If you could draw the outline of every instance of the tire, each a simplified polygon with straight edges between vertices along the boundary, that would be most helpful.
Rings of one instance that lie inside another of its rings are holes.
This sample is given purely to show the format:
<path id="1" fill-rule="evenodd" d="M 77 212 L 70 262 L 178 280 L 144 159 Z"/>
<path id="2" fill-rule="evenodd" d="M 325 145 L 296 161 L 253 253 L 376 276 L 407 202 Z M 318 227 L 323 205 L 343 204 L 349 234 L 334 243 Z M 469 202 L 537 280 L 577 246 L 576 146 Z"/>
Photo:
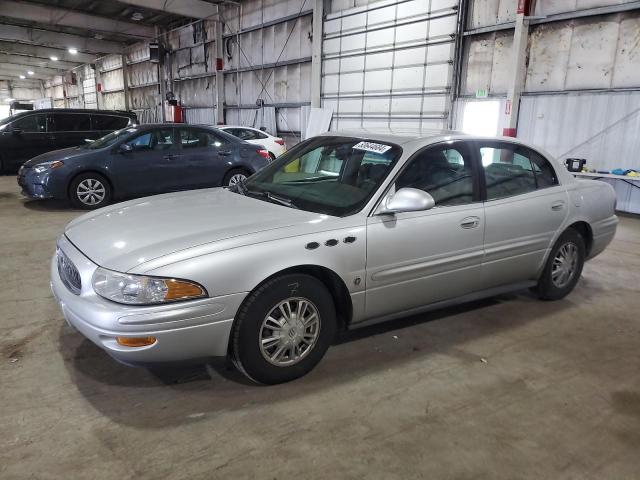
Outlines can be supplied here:
<path id="1" fill-rule="evenodd" d="M 246 170 L 242 169 L 233 169 L 227 172 L 223 180 L 223 186 L 227 187 L 235 184 L 240 180 L 245 180 L 251 175 Z"/>
<path id="2" fill-rule="evenodd" d="M 75 177 L 72 181 L 69 187 L 69 197 L 70 201 L 74 207 L 82 209 L 91 210 L 103 207 L 110 203 L 112 196 L 112 192 L 110 184 L 105 177 L 97 173 L 90 172 L 81 174 Z"/>
<path id="3" fill-rule="evenodd" d="M 547 300 L 557 300 L 562 298 L 569 294 L 574 288 L 580 278 L 585 259 L 585 243 L 582 235 L 571 227 L 561 234 L 551 250 L 535 291 L 540 299 Z M 567 265 L 568 269 L 562 266 Z"/>
<path id="4" fill-rule="evenodd" d="M 336 329 L 336 316 L 333 298 L 322 282 L 314 277 L 303 274 L 287 274 L 270 280 L 266 282 L 249 295 L 237 313 L 231 337 L 231 357 L 237 369 L 255 383 L 274 384 L 291 381 L 308 373 L 319 363 L 333 340 Z M 286 322 L 285 312 L 297 311 L 300 307 L 304 323 L 294 323 L 297 316 L 289 315 L 290 323 Z M 262 342 L 270 339 L 277 339 L 270 342 Z"/>
<path id="5" fill-rule="evenodd" d="M 269 151 L 270 162 L 272 162 L 276 160 L 276 157 L 274 153 Z"/>

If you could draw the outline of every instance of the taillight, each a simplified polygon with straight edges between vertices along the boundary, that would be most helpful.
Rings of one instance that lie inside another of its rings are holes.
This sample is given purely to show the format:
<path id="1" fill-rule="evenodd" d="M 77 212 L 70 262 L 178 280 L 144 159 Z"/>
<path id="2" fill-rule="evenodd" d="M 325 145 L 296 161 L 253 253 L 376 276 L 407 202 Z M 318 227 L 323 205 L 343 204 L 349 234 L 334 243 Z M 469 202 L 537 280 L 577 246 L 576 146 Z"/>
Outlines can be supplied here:
<path id="1" fill-rule="evenodd" d="M 271 158 L 268 151 L 263 149 L 259 149 L 261 150 L 257 150 L 257 153 L 261 156 L 269 160 Z"/>
<path id="2" fill-rule="evenodd" d="M 281 138 L 277 138 L 273 141 L 275 141 L 275 143 L 280 144 L 278 145 L 284 146 L 285 144 L 284 140 Z"/>

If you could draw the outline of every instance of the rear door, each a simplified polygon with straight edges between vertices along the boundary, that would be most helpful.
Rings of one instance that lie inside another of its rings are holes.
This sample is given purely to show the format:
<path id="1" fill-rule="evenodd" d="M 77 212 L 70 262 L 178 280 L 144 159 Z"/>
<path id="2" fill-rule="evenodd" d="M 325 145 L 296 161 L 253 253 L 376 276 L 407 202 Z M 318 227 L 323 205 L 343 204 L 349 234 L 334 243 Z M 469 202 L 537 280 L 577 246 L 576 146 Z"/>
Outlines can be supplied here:
<path id="1" fill-rule="evenodd" d="M 49 126 L 52 128 L 55 139 L 56 148 L 61 149 L 85 144 L 87 139 L 93 139 L 91 128 L 90 114 L 86 113 L 56 113 L 49 114 L 51 119 Z"/>
<path id="2" fill-rule="evenodd" d="M 554 237 L 567 215 L 567 194 L 565 188 L 559 185 L 555 172 L 549 162 L 538 153 L 521 145 L 498 141 L 477 141 L 477 146 L 486 188 L 485 215 L 486 219 L 485 240 L 485 258 L 482 269 L 483 284 L 488 288 L 510 283 L 536 279 L 542 267 L 542 263 Z"/>
<path id="3" fill-rule="evenodd" d="M 480 274 L 483 255 L 484 211 L 479 189 L 479 172 L 473 154 L 473 145 L 461 141 L 430 146 L 416 153 L 396 179 L 394 186 L 395 191 L 405 187 L 421 189 L 431 194 L 436 202 L 435 207 L 427 211 L 397 213 L 393 215 L 376 215 L 369 217 L 367 225 L 367 251 L 366 316 L 372 318 L 393 314 L 432 303 L 457 297 L 482 288 Z"/>
<path id="4" fill-rule="evenodd" d="M 174 136 L 174 127 L 161 127 L 145 130 L 124 143 L 131 146 L 132 150 L 128 152 L 123 152 L 116 148 L 112 155 L 111 168 L 114 182 L 119 193 L 134 195 L 165 192 L 175 190 L 181 181 L 180 171 L 176 168 L 175 161 L 178 152 Z"/>
<path id="5" fill-rule="evenodd" d="M 179 149 L 175 163 L 181 167 L 181 179 L 188 188 L 213 187 L 221 185 L 226 172 L 231 168 L 236 150 L 235 145 L 225 138 L 205 129 L 194 127 L 180 127 L 178 131 Z"/>
<path id="6" fill-rule="evenodd" d="M 3 130 L 1 136 L 2 140 L 0 156 L 7 169 L 13 169 L 17 168 L 26 161 L 36 156 L 56 149 L 54 138 L 47 130 L 47 115 L 43 113 L 33 113 L 21 117 L 10 124 Z"/>

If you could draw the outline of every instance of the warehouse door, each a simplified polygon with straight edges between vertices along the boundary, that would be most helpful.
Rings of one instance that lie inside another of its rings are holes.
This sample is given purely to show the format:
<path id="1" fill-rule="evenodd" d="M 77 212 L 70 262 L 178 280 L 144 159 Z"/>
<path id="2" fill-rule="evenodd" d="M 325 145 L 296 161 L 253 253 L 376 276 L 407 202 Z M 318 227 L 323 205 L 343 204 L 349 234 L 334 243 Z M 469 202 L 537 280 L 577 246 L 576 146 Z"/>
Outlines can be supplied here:
<path id="1" fill-rule="evenodd" d="M 334 111 L 332 129 L 385 127 L 397 129 L 439 129 L 447 127 L 453 78 L 458 8 L 458 0 L 421 0 L 401 1 L 391 4 L 385 1 L 370 3 L 364 6 L 339 10 L 353 2 L 334 0 L 325 20 L 323 37 L 322 88 L 322 105 Z"/>

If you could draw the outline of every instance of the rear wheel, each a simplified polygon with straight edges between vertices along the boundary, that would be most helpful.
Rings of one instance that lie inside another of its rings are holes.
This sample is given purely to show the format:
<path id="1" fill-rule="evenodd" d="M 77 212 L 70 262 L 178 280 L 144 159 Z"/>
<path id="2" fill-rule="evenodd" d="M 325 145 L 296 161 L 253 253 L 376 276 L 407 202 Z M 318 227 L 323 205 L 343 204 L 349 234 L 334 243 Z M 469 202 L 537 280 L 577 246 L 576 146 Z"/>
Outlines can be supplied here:
<path id="1" fill-rule="evenodd" d="M 535 290 L 540 298 L 546 300 L 555 300 L 563 298 L 571 292 L 580 278 L 584 263 L 585 255 L 585 243 L 583 237 L 574 228 L 570 228 L 561 234 L 551 251 L 544 269 Z"/>
<path id="2" fill-rule="evenodd" d="M 75 207 L 83 209 L 96 209 L 107 205 L 111 200 L 112 193 L 110 185 L 104 176 L 92 172 L 79 175 L 72 180 L 69 189 L 69 197 L 71 202 Z"/>
<path id="3" fill-rule="evenodd" d="M 226 174 L 223 180 L 223 186 L 232 186 L 238 183 L 245 181 L 250 175 L 246 170 L 240 169 L 233 169 Z"/>
<path id="4" fill-rule="evenodd" d="M 270 161 L 273 162 L 276 158 L 275 154 L 273 152 L 269 152 Z"/>
<path id="5" fill-rule="evenodd" d="M 232 335 L 231 355 L 235 365 L 242 373 L 255 382 L 266 384 L 273 384 L 285 382 L 301 377 L 313 369 L 324 355 L 334 337 L 336 326 L 336 317 L 333 299 L 323 283 L 314 277 L 303 274 L 289 274 L 271 279 L 249 295 L 237 314 Z"/>

